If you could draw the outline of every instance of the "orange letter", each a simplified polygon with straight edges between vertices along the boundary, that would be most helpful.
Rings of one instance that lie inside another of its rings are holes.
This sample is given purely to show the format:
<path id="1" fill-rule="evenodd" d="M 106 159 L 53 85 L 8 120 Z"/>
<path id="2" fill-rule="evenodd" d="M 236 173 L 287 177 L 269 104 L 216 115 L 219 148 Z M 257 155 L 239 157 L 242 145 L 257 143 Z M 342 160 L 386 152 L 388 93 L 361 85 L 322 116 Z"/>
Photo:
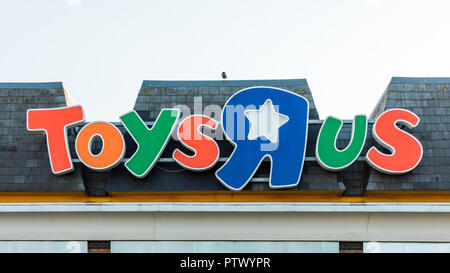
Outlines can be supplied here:
<path id="1" fill-rule="evenodd" d="M 67 128 L 69 127 L 78 125 L 84 122 L 84 114 L 81 106 L 71 106 L 73 107 L 68 107 L 44 109 L 29 109 L 27 112 L 27 129 L 30 131 L 46 131 L 47 144 L 51 168 L 54 174 L 63 174 L 73 170 L 73 166 L 71 158 L 67 138 Z"/>
<path id="2" fill-rule="evenodd" d="M 194 115 L 188 117 L 181 122 L 177 132 L 180 142 L 185 146 L 194 152 L 193 156 L 186 155 L 177 149 L 173 152 L 173 157 L 176 162 L 185 168 L 192 170 L 199 171 L 206 170 L 214 166 L 219 157 L 219 148 L 216 142 L 212 138 L 201 133 L 200 129 L 203 125 L 215 130 L 218 124 L 215 120 L 203 115 Z"/>
<path id="3" fill-rule="evenodd" d="M 380 171 L 391 174 L 400 174 L 408 172 L 415 168 L 419 163 L 423 154 L 423 150 L 419 141 L 414 137 L 408 133 L 398 128 L 395 124 L 399 123 L 405 125 L 410 129 L 416 127 L 420 121 L 419 117 L 410 111 L 403 109 L 392 109 L 386 111 L 379 116 L 374 125 L 372 131 L 374 137 L 378 143 L 389 150 L 390 150 L 391 154 L 385 154 L 381 152 L 374 147 L 370 148 L 366 156 L 367 161 L 371 166 Z"/>
<path id="4" fill-rule="evenodd" d="M 105 171 L 114 167 L 122 160 L 125 153 L 125 146 L 123 136 L 117 127 L 107 122 L 93 122 L 83 127 L 77 135 L 75 146 L 77 155 L 83 164 L 92 169 Z M 100 153 L 96 155 L 91 154 L 91 146 L 95 136 L 99 136 L 102 140 L 102 149 Z"/>

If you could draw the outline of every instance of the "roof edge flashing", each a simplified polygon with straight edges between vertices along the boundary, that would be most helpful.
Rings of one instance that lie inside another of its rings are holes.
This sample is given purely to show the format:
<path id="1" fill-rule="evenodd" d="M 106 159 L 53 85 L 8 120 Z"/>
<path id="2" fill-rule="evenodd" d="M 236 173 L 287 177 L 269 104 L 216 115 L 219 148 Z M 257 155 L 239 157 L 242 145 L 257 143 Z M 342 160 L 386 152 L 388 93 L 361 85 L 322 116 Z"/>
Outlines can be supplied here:
<path id="1" fill-rule="evenodd" d="M 68 91 L 64 88 L 63 88 L 66 104 L 68 106 L 72 106 L 76 105 L 76 104 L 70 95 Z"/>
<path id="2" fill-rule="evenodd" d="M 390 84 L 450 84 L 450 77 L 392 77 Z"/>
<path id="3" fill-rule="evenodd" d="M 271 80 L 172 80 L 174 81 L 168 80 L 169 81 L 161 80 L 144 80 L 142 84 L 141 88 L 148 87 L 175 87 L 214 86 L 261 86 L 268 85 L 266 86 L 275 85 L 301 85 L 308 86 L 307 79 L 273 79 Z"/>
<path id="4" fill-rule="evenodd" d="M 386 107 L 386 103 L 389 91 L 389 88 L 393 82 L 395 77 L 392 77 L 387 86 L 385 90 L 373 109 L 370 115 L 369 114 L 369 119 L 376 119 L 381 113 L 385 111 Z"/>
<path id="5" fill-rule="evenodd" d="M 0 89 L 63 89 L 63 85 L 62 82 L 0 82 Z"/>

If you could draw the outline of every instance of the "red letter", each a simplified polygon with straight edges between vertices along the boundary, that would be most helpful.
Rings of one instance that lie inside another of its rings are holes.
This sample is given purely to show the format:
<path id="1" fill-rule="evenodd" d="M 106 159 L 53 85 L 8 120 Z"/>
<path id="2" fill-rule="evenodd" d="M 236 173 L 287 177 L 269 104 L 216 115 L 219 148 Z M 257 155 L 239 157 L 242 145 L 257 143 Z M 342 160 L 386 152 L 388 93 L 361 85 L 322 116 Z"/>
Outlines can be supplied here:
<path id="1" fill-rule="evenodd" d="M 194 156 L 188 156 L 177 149 L 173 152 L 173 157 L 176 162 L 187 169 L 199 171 L 206 170 L 214 166 L 219 157 L 219 148 L 216 142 L 212 138 L 201 133 L 199 129 L 203 126 L 211 127 L 210 128 L 215 130 L 218 124 L 215 120 L 203 115 L 194 115 L 186 118 L 180 124 L 177 132 L 180 142 L 185 146 L 194 152 Z"/>
<path id="2" fill-rule="evenodd" d="M 81 106 L 71 106 L 73 107 L 68 107 L 45 109 L 29 109 L 27 112 L 27 129 L 30 131 L 46 131 L 47 144 L 51 167 L 54 174 L 61 174 L 69 172 L 73 170 L 73 166 L 68 145 L 66 129 L 71 126 L 74 126 L 84 122 L 84 114 Z"/>
<path id="3" fill-rule="evenodd" d="M 423 150 L 419 141 L 414 137 L 408 133 L 396 127 L 397 122 L 398 123 L 405 125 L 410 129 L 416 127 L 419 123 L 420 120 L 418 116 L 408 110 L 400 109 L 394 109 L 386 111 L 378 117 L 373 127 L 373 136 L 379 144 L 391 151 L 391 154 L 383 154 L 374 147 L 370 148 L 366 156 L 367 161 L 371 166 L 380 171 L 391 174 L 400 174 L 408 172 L 415 168 L 419 163 L 423 154 Z"/>

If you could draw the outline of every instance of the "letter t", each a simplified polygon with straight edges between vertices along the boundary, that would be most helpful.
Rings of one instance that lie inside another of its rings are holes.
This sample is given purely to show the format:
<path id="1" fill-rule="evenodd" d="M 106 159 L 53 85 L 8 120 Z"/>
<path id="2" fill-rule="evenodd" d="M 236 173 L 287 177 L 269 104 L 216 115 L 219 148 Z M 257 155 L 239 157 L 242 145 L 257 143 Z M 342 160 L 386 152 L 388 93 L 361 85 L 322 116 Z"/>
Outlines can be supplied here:
<path id="1" fill-rule="evenodd" d="M 27 129 L 30 131 L 46 131 L 47 144 L 51 168 L 54 174 L 64 174 L 73 170 L 73 166 L 70 154 L 67 137 L 67 128 L 69 127 L 78 125 L 84 122 L 84 116 L 82 106 L 72 106 L 70 107 L 39 109 L 29 109 L 27 112 Z"/>

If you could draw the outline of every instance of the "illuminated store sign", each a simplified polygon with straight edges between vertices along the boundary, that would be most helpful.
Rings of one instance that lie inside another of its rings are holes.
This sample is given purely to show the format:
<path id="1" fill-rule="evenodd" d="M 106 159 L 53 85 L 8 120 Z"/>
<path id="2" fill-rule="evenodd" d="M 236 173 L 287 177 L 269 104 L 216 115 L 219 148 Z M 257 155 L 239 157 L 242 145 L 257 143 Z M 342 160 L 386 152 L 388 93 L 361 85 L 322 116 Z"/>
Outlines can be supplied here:
<path id="1" fill-rule="evenodd" d="M 226 137 L 234 146 L 234 151 L 226 162 L 216 172 L 216 177 L 223 185 L 232 190 L 241 190 L 249 182 L 264 159 L 269 158 L 271 163 L 269 184 L 271 188 L 284 188 L 295 187 L 300 181 L 305 155 L 307 141 L 309 104 L 305 98 L 292 92 L 272 87 L 253 87 L 242 90 L 231 96 L 224 106 L 220 123 L 209 117 L 202 115 L 194 115 L 186 117 L 179 123 L 180 111 L 176 109 L 162 109 L 153 126 L 149 128 L 136 112 L 132 111 L 120 116 L 120 120 L 137 145 L 137 150 L 124 164 L 128 171 L 137 178 L 144 178 L 155 165 L 169 140 L 172 133 L 176 133 L 180 143 L 194 153 L 191 157 L 177 148 L 171 156 L 180 166 L 193 171 L 204 171 L 213 167 L 218 160 L 220 151 L 216 141 L 202 132 L 203 126 L 216 131 L 220 125 Z M 420 120 L 418 116 L 406 109 L 390 109 L 381 114 L 375 122 L 372 133 L 377 143 L 391 152 L 387 154 L 372 146 L 364 157 L 373 168 L 388 174 L 402 174 L 410 171 L 418 165 L 423 155 L 423 149 L 419 141 L 412 135 L 397 127 L 397 123 L 411 128 L 416 127 Z M 28 109 L 27 114 L 27 130 L 32 131 L 45 131 L 51 167 L 54 174 L 62 174 L 73 171 L 74 167 L 71 159 L 67 136 L 67 128 L 81 125 L 86 120 L 81 106 L 66 107 L 47 109 Z M 125 142 L 122 134 L 116 126 L 107 122 L 91 122 L 84 126 L 77 135 L 75 143 L 75 151 L 82 163 L 93 170 L 104 171 L 115 167 L 123 160 L 126 148 Z M 320 130 L 315 149 L 318 163 L 324 168 L 331 171 L 339 171 L 351 165 L 360 155 L 365 143 L 367 134 L 367 116 L 359 115 L 354 118 L 351 141 L 346 148 L 341 150 L 336 147 L 336 140 L 343 123 L 339 118 L 327 117 Z M 102 148 L 99 154 L 92 154 L 92 141 L 99 136 L 102 141 Z"/>

